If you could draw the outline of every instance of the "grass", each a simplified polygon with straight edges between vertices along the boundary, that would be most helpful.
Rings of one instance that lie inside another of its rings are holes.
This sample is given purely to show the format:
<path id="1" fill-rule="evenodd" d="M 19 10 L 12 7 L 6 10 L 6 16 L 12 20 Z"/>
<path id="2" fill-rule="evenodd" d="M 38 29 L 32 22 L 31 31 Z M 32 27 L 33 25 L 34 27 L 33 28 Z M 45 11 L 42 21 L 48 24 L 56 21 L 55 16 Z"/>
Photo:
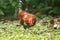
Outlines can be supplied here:
<path id="1" fill-rule="evenodd" d="M 13 23 L 6 23 L 2 24 L 0 21 L 0 40 L 60 40 L 60 29 L 47 28 L 47 25 L 41 25 L 38 23 L 33 27 L 32 27 L 29 29 L 30 31 L 31 32 L 24 30 L 23 26 L 16 26 L 16 23 L 11 24 Z"/>

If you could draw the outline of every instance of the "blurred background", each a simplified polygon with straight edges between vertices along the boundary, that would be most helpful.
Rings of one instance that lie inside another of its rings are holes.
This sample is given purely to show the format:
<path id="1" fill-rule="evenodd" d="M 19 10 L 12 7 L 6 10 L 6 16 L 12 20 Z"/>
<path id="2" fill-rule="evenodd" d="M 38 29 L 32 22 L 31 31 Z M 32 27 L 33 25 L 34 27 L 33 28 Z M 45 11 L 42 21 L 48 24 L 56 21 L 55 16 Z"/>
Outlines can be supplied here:
<path id="1" fill-rule="evenodd" d="M 60 18 L 60 0 L 0 0 L 0 40 L 60 40 L 60 29 L 54 29 L 53 25 L 54 27 L 54 22 L 53 22 L 50 20 L 54 20 L 54 17 L 59 17 Z M 18 27 L 16 26 L 17 24 L 17 16 L 18 12 L 20 9 L 24 10 L 34 15 L 35 15 L 37 20 L 36 25 L 32 26 L 34 27 L 29 28 L 29 31 L 24 30 L 24 29 L 22 25 Z M 60 19 L 58 21 L 59 24 L 58 24 L 60 28 Z M 50 22 L 51 21 L 51 25 L 49 24 Z M 47 26 L 51 26 L 52 27 L 47 27 Z"/>
<path id="2" fill-rule="evenodd" d="M 60 0 L 0 0 L 0 19 L 4 16 L 10 16 L 13 20 L 13 18 L 16 19 L 17 18 L 17 14 L 20 9 L 26 10 L 26 11 L 36 15 L 37 17 L 41 17 L 41 14 L 49 16 L 47 15 L 49 15 L 53 16 L 57 14 L 60 14 Z"/>

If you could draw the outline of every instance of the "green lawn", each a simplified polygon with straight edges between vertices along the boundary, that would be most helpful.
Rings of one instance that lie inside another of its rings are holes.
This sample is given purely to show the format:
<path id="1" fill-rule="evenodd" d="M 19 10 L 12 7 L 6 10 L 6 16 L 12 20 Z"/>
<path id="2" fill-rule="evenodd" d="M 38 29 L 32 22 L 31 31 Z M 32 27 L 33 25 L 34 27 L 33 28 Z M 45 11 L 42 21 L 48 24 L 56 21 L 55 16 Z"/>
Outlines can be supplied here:
<path id="1" fill-rule="evenodd" d="M 3 25 L 1 21 L 0 24 L 0 40 L 60 40 L 60 30 L 59 29 L 47 28 L 47 25 L 43 25 L 45 26 L 39 24 L 38 22 L 33 28 L 32 26 L 29 30 L 31 31 L 28 31 L 24 30 L 23 26 L 16 26 L 16 23 L 11 24 L 13 23 L 4 23 Z"/>

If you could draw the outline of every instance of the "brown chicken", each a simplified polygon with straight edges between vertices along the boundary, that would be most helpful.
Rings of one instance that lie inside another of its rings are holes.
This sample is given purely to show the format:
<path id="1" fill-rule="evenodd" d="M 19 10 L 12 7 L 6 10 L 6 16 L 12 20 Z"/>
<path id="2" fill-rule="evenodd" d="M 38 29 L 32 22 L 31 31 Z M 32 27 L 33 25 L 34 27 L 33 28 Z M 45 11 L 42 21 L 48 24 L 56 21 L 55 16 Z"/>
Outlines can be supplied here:
<path id="1" fill-rule="evenodd" d="M 36 16 L 25 11 L 21 10 L 20 10 L 18 14 L 18 25 L 22 25 L 20 24 L 24 25 L 25 30 L 27 25 L 28 26 L 30 27 L 35 25 L 36 21 Z"/>

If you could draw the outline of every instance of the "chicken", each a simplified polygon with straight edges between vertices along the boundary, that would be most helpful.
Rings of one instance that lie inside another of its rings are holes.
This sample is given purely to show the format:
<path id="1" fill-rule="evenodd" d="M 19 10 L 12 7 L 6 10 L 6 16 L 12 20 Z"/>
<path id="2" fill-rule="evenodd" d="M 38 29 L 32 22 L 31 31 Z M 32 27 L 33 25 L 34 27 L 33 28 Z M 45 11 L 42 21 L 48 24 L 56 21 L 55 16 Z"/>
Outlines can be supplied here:
<path id="1" fill-rule="evenodd" d="M 22 25 L 31 27 L 35 25 L 36 21 L 36 16 L 25 11 L 21 10 L 20 10 L 18 14 L 18 25 L 21 25 L 22 23 Z M 26 28 L 25 27 L 25 29 L 26 29 Z"/>

